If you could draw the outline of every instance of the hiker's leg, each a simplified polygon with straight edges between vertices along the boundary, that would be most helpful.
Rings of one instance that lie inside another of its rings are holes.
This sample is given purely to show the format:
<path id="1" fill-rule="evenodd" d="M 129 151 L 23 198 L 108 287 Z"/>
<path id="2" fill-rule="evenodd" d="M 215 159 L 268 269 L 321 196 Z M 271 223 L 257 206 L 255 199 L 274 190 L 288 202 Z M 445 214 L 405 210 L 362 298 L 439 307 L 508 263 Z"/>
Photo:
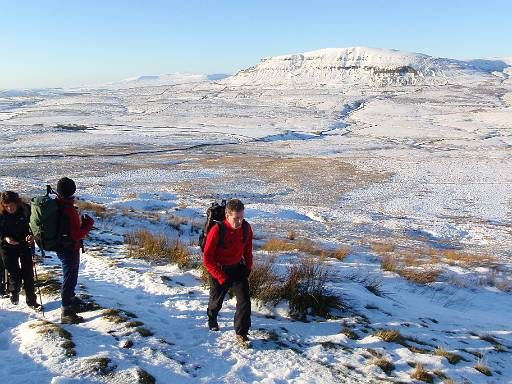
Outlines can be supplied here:
<path id="1" fill-rule="evenodd" d="M 36 302 L 33 267 L 32 255 L 30 249 L 27 249 L 20 254 L 21 270 L 22 277 L 25 294 L 27 303 L 32 303 Z"/>
<path id="2" fill-rule="evenodd" d="M 217 321 L 217 316 L 222 307 L 223 301 L 228 289 L 224 287 L 222 287 L 219 283 L 213 276 L 209 275 L 210 285 L 210 291 L 208 307 L 207 311 L 208 317 L 210 323 Z"/>
<path id="3" fill-rule="evenodd" d="M 57 254 L 62 263 L 63 275 L 63 280 L 61 293 L 62 301 L 62 307 L 69 307 L 72 303 L 72 297 L 75 296 L 75 289 L 77 282 L 79 265 L 80 261 L 79 251 L 72 251 L 68 252 L 62 252 Z"/>
<path id="4" fill-rule="evenodd" d="M 234 282 L 232 287 L 237 301 L 236 305 L 236 309 L 234 321 L 234 325 L 235 331 L 237 335 L 247 335 L 249 330 L 251 326 L 251 304 L 249 287 L 248 278 L 244 275 L 238 280 Z"/>
<path id="5" fill-rule="evenodd" d="M 8 288 L 9 292 L 13 293 L 19 293 L 21 286 L 21 271 L 19 263 L 19 257 L 18 253 L 14 252 L 7 252 L 6 250 L 4 257 L 4 263 L 5 267 L 9 274 L 8 283 Z"/>

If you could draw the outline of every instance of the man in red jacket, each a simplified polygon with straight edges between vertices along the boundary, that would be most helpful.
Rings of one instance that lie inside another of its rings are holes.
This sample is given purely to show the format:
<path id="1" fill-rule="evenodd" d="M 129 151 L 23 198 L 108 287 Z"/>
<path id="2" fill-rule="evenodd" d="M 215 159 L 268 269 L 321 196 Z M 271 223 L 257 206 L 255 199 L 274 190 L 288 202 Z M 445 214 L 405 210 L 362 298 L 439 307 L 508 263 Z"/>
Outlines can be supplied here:
<path id="1" fill-rule="evenodd" d="M 248 278 L 253 264 L 252 245 L 253 234 L 251 226 L 244 219 L 244 205 L 239 199 L 232 199 L 226 203 L 226 219 L 221 223 L 214 225 L 208 233 L 204 250 L 204 264 L 210 275 L 210 291 L 209 302 L 207 311 L 209 328 L 213 331 L 219 331 L 219 326 L 217 320 L 217 316 L 221 308 L 225 295 L 231 287 L 237 300 L 234 324 L 237 341 L 246 344 L 249 340 L 247 336 L 251 323 L 251 305 Z"/>
<path id="2" fill-rule="evenodd" d="M 63 272 L 63 279 L 61 295 L 62 299 L 61 323 L 66 324 L 75 324 L 83 322 L 83 317 L 76 314 L 80 309 L 80 305 L 83 304 L 79 298 L 75 296 L 75 288 L 77 283 L 80 260 L 80 255 L 81 241 L 88 233 L 93 226 L 94 220 L 87 215 L 81 220 L 78 212 L 74 205 L 74 194 L 76 190 L 76 185 L 72 179 L 65 177 L 59 180 L 57 186 L 57 203 L 59 207 L 59 212 L 61 220 L 60 227 L 62 246 L 57 255 L 61 261 Z"/>

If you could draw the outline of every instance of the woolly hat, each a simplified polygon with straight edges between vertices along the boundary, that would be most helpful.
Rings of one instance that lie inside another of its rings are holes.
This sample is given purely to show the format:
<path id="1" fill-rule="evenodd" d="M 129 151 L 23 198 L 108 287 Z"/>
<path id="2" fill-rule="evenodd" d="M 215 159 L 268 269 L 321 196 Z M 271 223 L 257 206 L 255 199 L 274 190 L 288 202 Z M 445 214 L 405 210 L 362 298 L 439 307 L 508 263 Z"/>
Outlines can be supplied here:
<path id="1" fill-rule="evenodd" d="M 74 181 L 71 179 L 67 177 L 63 177 L 58 181 L 57 186 L 57 192 L 59 196 L 63 198 L 67 198 L 73 196 L 76 190 L 76 186 Z"/>
<path id="2" fill-rule="evenodd" d="M 4 204 L 17 203 L 20 201 L 20 197 L 19 196 L 16 192 L 10 191 L 5 191 L 0 194 L 0 203 Z"/>

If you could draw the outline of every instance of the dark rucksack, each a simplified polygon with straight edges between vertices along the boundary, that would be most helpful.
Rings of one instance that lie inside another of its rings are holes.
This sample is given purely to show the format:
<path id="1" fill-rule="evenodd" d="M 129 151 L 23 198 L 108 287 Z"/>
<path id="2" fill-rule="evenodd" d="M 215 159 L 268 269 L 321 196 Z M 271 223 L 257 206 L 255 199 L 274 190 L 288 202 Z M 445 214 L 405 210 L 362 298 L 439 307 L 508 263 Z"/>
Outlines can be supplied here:
<path id="1" fill-rule="evenodd" d="M 32 198 L 31 203 L 30 227 L 33 235 L 39 247 L 45 251 L 60 251 L 69 249 L 73 246 L 73 242 L 69 236 L 69 223 L 64 216 L 60 214 L 59 207 L 55 199 L 49 195 L 54 194 L 53 189 L 48 184 L 47 192 L 44 196 L 40 196 Z"/>
<path id="2" fill-rule="evenodd" d="M 202 231 L 199 237 L 199 246 L 203 252 L 206 243 L 206 239 L 209 232 L 214 225 L 217 225 L 219 229 L 219 240 L 217 246 L 225 249 L 224 239 L 225 227 L 223 223 L 225 216 L 226 200 L 222 200 L 221 205 L 215 202 L 207 209 L 206 214 L 206 218 L 204 226 Z M 243 232 L 243 242 L 245 243 L 248 237 L 248 233 L 249 225 L 244 219 L 242 224 Z"/>

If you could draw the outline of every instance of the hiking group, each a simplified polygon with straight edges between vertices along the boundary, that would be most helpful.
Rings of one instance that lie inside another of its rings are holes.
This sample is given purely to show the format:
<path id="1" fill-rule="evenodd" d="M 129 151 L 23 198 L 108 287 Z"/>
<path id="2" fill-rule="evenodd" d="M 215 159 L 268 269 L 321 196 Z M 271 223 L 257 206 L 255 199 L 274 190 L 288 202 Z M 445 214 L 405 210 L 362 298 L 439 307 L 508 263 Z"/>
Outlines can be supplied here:
<path id="1" fill-rule="evenodd" d="M 17 193 L 12 191 L 5 191 L 0 194 L 0 292 L 2 297 L 9 297 L 12 304 L 17 305 L 19 301 L 19 294 L 23 283 L 27 306 L 36 309 L 42 309 L 42 303 L 38 303 L 35 291 L 34 276 L 38 274 L 35 265 L 35 243 L 40 249 L 43 256 L 45 251 L 54 251 L 62 264 L 61 309 L 61 324 L 76 324 L 85 321 L 78 313 L 87 310 L 87 304 L 74 294 L 78 278 L 82 241 L 93 227 L 94 221 L 89 215 L 81 216 L 74 204 L 76 185 L 72 179 L 64 177 L 58 181 L 56 192 L 48 185 L 46 195 L 33 198 L 30 205 L 24 203 Z M 248 334 L 251 324 L 251 304 L 248 279 L 252 266 L 252 228 L 244 218 L 244 205 L 239 199 L 232 199 L 220 204 L 214 203 L 207 211 L 206 223 L 198 243 L 203 251 L 203 263 L 209 275 L 210 288 L 207 312 L 209 330 L 216 332 L 220 330 L 217 318 L 225 297 L 230 289 L 237 300 L 234 321 L 236 340 L 247 347 L 249 341 Z"/>

